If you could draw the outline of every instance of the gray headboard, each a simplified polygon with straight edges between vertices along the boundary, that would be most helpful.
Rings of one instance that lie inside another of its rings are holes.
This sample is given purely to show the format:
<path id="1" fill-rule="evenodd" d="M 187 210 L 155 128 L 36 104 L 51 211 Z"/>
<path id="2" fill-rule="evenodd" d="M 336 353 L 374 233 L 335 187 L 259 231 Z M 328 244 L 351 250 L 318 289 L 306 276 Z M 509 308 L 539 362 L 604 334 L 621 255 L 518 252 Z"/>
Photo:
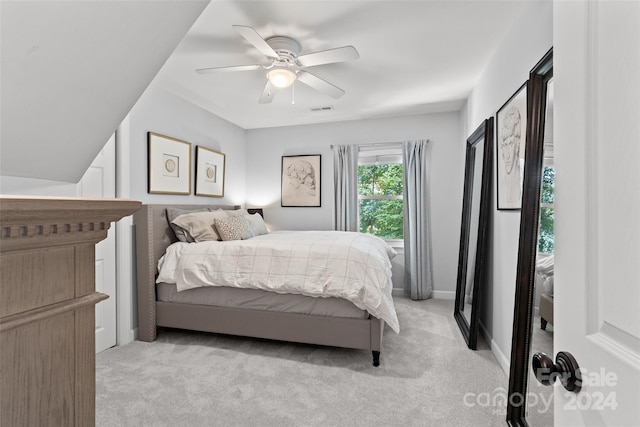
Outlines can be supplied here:
<path id="1" fill-rule="evenodd" d="M 239 209 L 241 206 L 225 205 L 182 205 L 152 204 L 143 206 L 134 215 L 134 219 L 136 242 L 136 269 L 138 305 L 138 339 L 144 341 L 154 341 L 156 336 L 155 305 L 156 298 L 155 283 L 158 261 L 162 256 L 168 246 L 177 240 L 168 222 L 166 215 L 166 208 L 191 209 L 204 207 L 226 209 Z"/>

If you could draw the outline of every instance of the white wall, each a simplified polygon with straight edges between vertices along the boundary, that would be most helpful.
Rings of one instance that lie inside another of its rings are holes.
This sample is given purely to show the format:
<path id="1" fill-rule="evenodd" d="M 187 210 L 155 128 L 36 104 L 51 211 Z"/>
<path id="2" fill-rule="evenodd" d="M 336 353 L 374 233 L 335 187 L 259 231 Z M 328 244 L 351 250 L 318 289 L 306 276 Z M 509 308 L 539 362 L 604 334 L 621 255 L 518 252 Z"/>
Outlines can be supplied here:
<path id="1" fill-rule="evenodd" d="M 129 116 L 130 144 L 130 186 L 131 190 L 130 197 L 146 204 L 161 203 L 192 204 L 243 204 L 245 199 L 245 130 L 176 96 L 151 85 L 136 103 Z M 192 184 L 191 195 L 179 195 L 147 194 L 147 134 L 150 131 L 192 143 L 192 157 L 191 168 Z M 195 156 L 195 149 L 197 145 L 225 153 L 225 178 L 223 198 L 206 197 L 193 195 L 193 188 Z"/>
<path id="2" fill-rule="evenodd" d="M 552 1 L 525 2 L 522 11 L 496 49 L 492 58 L 467 101 L 462 113 L 467 136 L 485 119 L 495 115 L 497 111 L 528 78 L 528 73 L 552 46 L 553 29 Z M 497 211 L 495 202 L 496 198 L 495 169 L 492 173 L 492 220 L 490 242 L 488 285 L 482 298 L 481 321 L 483 332 L 503 369 L 508 375 L 511 348 L 520 216 L 519 211 Z"/>
<path id="3" fill-rule="evenodd" d="M 27 178 L 8 176 L 0 176 L 0 194 L 9 195 L 51 196 L 54 197 L 73 197 L 77 196 L 77 188 L 79 184 L 33 178 Z"/>
<path id="4" fill-rule="evenodd" d="M 271 229 L 306 229 L 331 230 L 333 213 L 333 159 L 330 145 L 335 144 L 355 144 L 402 141 L 410 139 L 428 139 L 432 141 L 430 147 L 431 163 L 430 182 L 434 277 L 434 297 L 453 298 L 455 292 L 464 167 L 464 140 L 461 130 L 460 113 L 445 113 L 440 114 L 420 115 L 297 126 L 250 130 L 246 132 L 247 150 L 246 161 L 247 181 L 246 204 L 250 207 L 263 207 L 266 221 Z M 280 206 L 281 166 L 281 155 L 321 154 L 321 208 L 293 208 Z M 401 255 L 395 258 L 394 289 L 401 287 Z"/>

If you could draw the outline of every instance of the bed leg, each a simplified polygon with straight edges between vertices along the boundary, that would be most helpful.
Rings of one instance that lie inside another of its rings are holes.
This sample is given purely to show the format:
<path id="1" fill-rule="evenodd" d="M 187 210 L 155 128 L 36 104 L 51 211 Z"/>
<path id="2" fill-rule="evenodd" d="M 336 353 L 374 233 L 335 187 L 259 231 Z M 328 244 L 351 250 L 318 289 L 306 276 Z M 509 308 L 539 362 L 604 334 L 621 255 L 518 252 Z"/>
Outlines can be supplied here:
<path id="1" fill-rule="evenodd" d="M 380 363 L 380 351 L 374 351 L 376 350 L 372 351 L 373 359 L 373 366 L 378 367 Z"/>

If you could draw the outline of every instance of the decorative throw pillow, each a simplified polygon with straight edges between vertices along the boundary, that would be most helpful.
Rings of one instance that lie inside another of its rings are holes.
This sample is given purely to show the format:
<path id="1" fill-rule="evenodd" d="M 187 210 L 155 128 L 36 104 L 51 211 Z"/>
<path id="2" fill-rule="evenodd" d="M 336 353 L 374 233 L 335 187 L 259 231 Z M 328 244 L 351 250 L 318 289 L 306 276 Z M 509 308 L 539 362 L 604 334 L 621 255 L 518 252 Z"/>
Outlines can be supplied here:
<path id="1" fill-rule="evenodd" d="M 264 221 L 261 215 L 257 213 L 253 214 L 244 216 L 247 220 L 255 236 L 263 235 L 268 234 L 268 230 Z"/>
<path id="2" fill-rule="evenodd" d="M 242 208 L 234 210 L 227 210 L 225 211 L 228 215 L 230 217 L 240 216 L 249 215 L 248 211 L 246 209 Z"/>
<path id="3" fill-rule="evenodd" d="M 177 218 L 178 216 L 190 213 L 203 212 L 208 212 L 210 209 L 206 208 L 186 209 L 172 208 L 166 208 L 166 216 L 170 226 L 174 232 L 177 239 L 182 242 L 188 242 L 192 243 L 194 240 L 185 229 L 184 229 L 178 225 L 173 223 L 173 220 Z"/>
<path id="4" fill-rule="evenodd" d="M 195 242 L 210 241 L 215 241 L 220 240 L 220 237 L 216 231 L 214 224 L 215 220 L 221 218 L 228 218 L 225 212 L 221 210 L 218 211 L 210 212 L 200 212 L 181 215 L 173 220 L 173 224 L 177 225 L 185 229 Z"/>
<path id="5" fill-rule="evenodd" d="M 253 231 L 245 216 L 234 216 L 215 220 L 215 226 L 219 235 L 224 241 L 237 240 L 245 240 L 254 237 Z"/>

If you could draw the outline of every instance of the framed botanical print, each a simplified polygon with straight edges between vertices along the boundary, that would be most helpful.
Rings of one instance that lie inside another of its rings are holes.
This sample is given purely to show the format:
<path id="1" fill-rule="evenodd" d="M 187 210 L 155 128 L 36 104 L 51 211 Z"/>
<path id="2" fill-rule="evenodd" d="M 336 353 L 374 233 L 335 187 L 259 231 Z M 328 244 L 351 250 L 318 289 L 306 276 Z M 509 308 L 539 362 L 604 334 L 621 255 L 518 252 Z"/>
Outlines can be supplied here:
<path id="1" fill-rule="evenodd" d="M 521 208 L 522 188 L 524 173 L 524 162 L 526 139 L 527 101 L 526 81 L 498 111 L 496 116 L 497 186 L 497 210 L 517 210 Z"/>
<path id="2" fill-rule="evenodd" d="M 191 143 L 152 132 L 148 132 L 148 193 L 159 194 L 183 194 L 187 195 L 191 193 Z"/>
<path id="3" fill-rule="evenodd" d="M 299 155 L 297 156 L 282 156 L 282 163 L 281 190 L 281 206 L 286 207 L 321 207 L 320 186 L 320 179 L 321 155 Z"/>
<path id="4" fill-rule="evenodd" d="M 199 196 L 224 197 L 225 160 L 226 158 L 225 154 L 200 146 L 196 146 L 196 167 L 195 190 L 195 195 Z"/>

